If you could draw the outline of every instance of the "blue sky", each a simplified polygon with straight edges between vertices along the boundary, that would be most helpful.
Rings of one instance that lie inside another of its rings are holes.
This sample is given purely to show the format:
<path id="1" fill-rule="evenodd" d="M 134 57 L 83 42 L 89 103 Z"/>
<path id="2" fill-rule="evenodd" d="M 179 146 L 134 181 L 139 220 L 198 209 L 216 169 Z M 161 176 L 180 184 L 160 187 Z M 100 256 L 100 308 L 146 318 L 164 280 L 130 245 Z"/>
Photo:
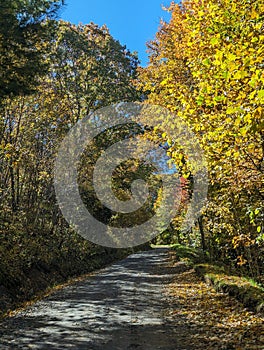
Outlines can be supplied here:
<path id="1" fill-rule="evenodd" d="M 146 42 L 154 38 L 159 27 L 160 19 L 168 21 L 170 16 L 166 11 L 162 10 L 162 5 L 167 6 L 170 4 L 170 0 L 135 0 L 131 1 L 125 0 L 66 0 L 66 7 L 61 11 L 61 19 L 77 24 L 80 22 L 86 24 L 92 21 L 100 26 L 106 24 L 114 38 L 119 40 L 122 45 L 126 45 L 131 51 L 137 51 L 142 66 L 146 65 L 148 60 L 146 50 Z"/>

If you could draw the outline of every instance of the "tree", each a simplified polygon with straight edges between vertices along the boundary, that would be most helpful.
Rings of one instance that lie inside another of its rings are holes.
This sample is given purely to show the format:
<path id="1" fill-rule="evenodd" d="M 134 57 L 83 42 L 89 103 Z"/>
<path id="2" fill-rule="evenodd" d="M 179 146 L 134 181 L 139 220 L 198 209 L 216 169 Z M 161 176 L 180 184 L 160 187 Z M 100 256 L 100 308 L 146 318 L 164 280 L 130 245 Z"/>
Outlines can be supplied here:
<path id="1" fill-rule="evenodd" d="M 85 25 L 75 25 L 61 21 L 59 24 L 59 29 L 54 44 L 51 48 L 50 61 L 51 68 L 49 74 L 50 79 L 46 83 L 46 88 L 50 87 L 53 91 L 55 97 L 60 94 L 60 105 L 65 104 L 70 112 L 69 120 L 74 123 L 91 112 L 101 107 L 109 105 L 116 102 L 125 101 L 134 101 L 139 99 L 140 95 L 137 90 L 130 82 L 136 77 L 136 70 L 139 62 L 136 54 L 132 53 L 111 36 L 106 26 L 100 27 L 93 23 Z"/>
<path id="2" fill-rule="evenodd" d="M 150 43 L 150 63 L 148 67 L 141 70 L 139 86 L 149 93 L 148 102 L 162 105 L 176 113 L 189 124 L 199 140 L 207 156 L 209 166 L 210 182 L 209 201 L 203 217 L 204 230 L 208 245 L 218 257 L 230 257 L 230 262 L 236 266 L 244 264 L 253 276 L 259 273 L 258 268 L 263 260 L 263 205 L 263 161 L 264 157 L 263 110 L 264 84 L 263 67 L 263 11 L 264 5 L 262 1 L 240 1 L 192 0 L 182 2 L 179 6 L 173 3 L 169 9 L 173 15 L 169 24 L 164 23 L 154 41 Z"/>
<path id="3" fill-rule="evenodd" d="M 47 264 L 60 260 L 70 260 L 72 256 L 80 261 L 85 256 L 89 255 L 89 249 L 95 249 L 91 243 L 85 241 L 70 229 L 60 213 L 56 201 L 53 185 L 53 170 L 56 153 L 61 141 L 68 131 L 77 121 L 98 108 L 121 100 L 130 101 L 138 100 L 139 96 L 131 80 L 136 77 L 136 70 L 138 62 L 136 55 L 131 53 L 110 35 L 106 27 L 101 28 L 93 24 L 82 26 L 76 26 L 68 23 L 60 22 L 49 48 L 44 56 L 49 68 L 45 75 L 39 78 L 39 83 L 34 92 L 26 96 L 6 97 L 2 104 L 3 112 L 0 119 L 0 249 L 6 253 L 1 269 L 15 261 L 17 266 L 30 266 L 39 261 L 43 261 Z M 0 268 L 0 283 L 2 277 Z"/>
<path id="4" fill-rule="evenodd" d="M 31 93 L 33 89 L 38 84 L 38 76 L 42 75 L 46 72 L 48 67 L 45 61 L 45 54 L 47 50 L 47 46 L 54 32 L 55 24 L 53 20 L 56 16 L 60 7 L 64 2 L 64 0 L 0 0 L 0 95 L 0 100 L 7 96 L 14 96 Z"/>

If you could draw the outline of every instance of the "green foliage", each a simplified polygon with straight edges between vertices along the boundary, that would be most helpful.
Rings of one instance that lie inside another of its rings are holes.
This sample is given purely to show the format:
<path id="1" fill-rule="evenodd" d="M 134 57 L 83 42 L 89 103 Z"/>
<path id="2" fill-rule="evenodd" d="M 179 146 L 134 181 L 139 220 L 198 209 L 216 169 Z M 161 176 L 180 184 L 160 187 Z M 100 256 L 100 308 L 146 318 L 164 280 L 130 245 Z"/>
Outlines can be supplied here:
<path id="1" fill-rule="evenodd" d="M 56 97 L 60 96 L 60 105 L 63 105 L 71 115 L 71 122 L 75 122 L 79 119 L 100 107 L 107 106 L 113 103 L 123 101 L 134 101 L 139 99 L 140 95 L 130 81 L 136 77 L 136 69 L 138 64 L 138 60 L 136 55 L 132 53 L 111 36 L 106 26 L 100 27 L 93 23 L 78 26 L 60 21 L 59 28 L 53 44 L 50 49 L 49 59 L 51 67 L 49 74 L 50 78 L 46 83 L 50 86 L 54 94 L 55 100 L 52 102 L 58 105 Z"/>
<path id="2" fill-rule="evenodd" d="M 115 40 L 111 36 L 105 27 L 101 29 L 93 24 L 76 27 L 61 21 L 58 32 L 50 49 L 48 60 L 50 65 L 49 71 L 41 81 L 35 94 L 28 97 L 20 97 L 13 99 L 6 99 L 1 120 L 0 147 L 0 161 L 2 177 L 0 184 L 0 192 L 3 221 L 9 220 L 13 221 L 14 214 L 19 216 L 22 223 L 28 231 L 44 228 L 53 231 L 56 227 L 59 220 L 55 199 L 52 181 L 53 164 L 58 145 L 67 132 L 77 121 L 98 108 L 117 101 L 121 98 L 128 100 L 133 100 L 139 97 L 130 80 L 134 78 L 137 61 L 135 55 L 131 54 Z"/>
<path id="3" fill-rule="evenodd" d="M 43 75 L 48 67 L 45 61 L 45 53 L 55 28 L 55 24 L 53 20 L 56 16 L 58 10 L 64 2 L 63 0 L 0 0 L 0 85 L 0 100 L 8 96 L 14 96 L 31 93 L 37 84 L 39 76 Z"/>
<path id="4" fill-rule="evenodd" d="M 202 251 L 195 248 L 190 247 L 185 245 L 177 244 L 175 244 L 171 247 L 174 252 L 175 250 L 176 258 L 177 259 L 178 259 L 186 262 L 188 265 L 193 266 L 196 264 L 203 262 L 205 259 L 204 255 Z"/>

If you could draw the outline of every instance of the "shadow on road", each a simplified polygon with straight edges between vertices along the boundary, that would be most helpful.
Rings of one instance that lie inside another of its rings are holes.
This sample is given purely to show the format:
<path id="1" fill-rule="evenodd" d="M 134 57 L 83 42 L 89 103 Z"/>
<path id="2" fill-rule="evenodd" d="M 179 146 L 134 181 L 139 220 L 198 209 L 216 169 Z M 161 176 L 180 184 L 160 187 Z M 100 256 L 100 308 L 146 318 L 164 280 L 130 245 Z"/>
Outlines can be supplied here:
<path id="1" fill-rule="evenodd" d="M 100 271 L 94 276 L 58 291 L 24 311 L 11 318 L 5 320 L 1 326 L 0 349 L 117 349 L 152 349 L 177 349 L 177 340 L 172 326 L 164 314 L 169 305 L 164 293 L 164 288 L 170 282 L 173 275 L 184 266 L 168 267 L 169 258 L 167 249 L 161 248 L 135 254 L 107 268 Z"/>

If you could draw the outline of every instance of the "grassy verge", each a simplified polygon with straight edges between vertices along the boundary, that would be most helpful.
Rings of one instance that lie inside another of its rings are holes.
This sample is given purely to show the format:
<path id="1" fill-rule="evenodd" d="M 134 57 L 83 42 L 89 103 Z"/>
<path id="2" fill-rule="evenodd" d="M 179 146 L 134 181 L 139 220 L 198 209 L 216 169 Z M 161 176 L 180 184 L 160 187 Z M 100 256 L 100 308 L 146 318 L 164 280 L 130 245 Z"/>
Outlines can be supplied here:
<path id="1" fill-rule="evenodd" d="M 179 244 L 175 244 L 171 246 L 172 250 L 176 253 L 176 257 L 177 259 L 185 262 L 188 266 L 193 267 L 197 264 L 200 263 L 204 262 L 205 258 L 203 252 L 197 249 L 183 245 Z"/>
<path id="2" fill-rule="evenodd" d="M 217 266 L 206 264 L 199 264 L 194 267 L 196 272 L 199 276 L 203 277 L 206 282 L 212 284 L 216 290 L 224 292 L 234 297 L 238 300 L 243 303 L 244 306 L 256 312 L 264 312 L 264 288 L 260 287 L 253 281 L 243 277 L 238 276 L 228 275 L 224 269 Z"/>
<path id="3" fill-rule="evenodd" d="M 244 306 L 254 311 L 255 312 L 264 313 L 264 289 L 254 281 L 247 278 L 229 274 L 227 269 L 223 266 L 219 266 L 206 263 L 202 253 L 198 250 L 177 244 L 171 247 L 175 252 L 176 258 L 187 263 L 189 266 L 193 267 L 197 274 L 208 283 L 214 286 L 217 291 L 225 292 L 239 300 Z"/>

